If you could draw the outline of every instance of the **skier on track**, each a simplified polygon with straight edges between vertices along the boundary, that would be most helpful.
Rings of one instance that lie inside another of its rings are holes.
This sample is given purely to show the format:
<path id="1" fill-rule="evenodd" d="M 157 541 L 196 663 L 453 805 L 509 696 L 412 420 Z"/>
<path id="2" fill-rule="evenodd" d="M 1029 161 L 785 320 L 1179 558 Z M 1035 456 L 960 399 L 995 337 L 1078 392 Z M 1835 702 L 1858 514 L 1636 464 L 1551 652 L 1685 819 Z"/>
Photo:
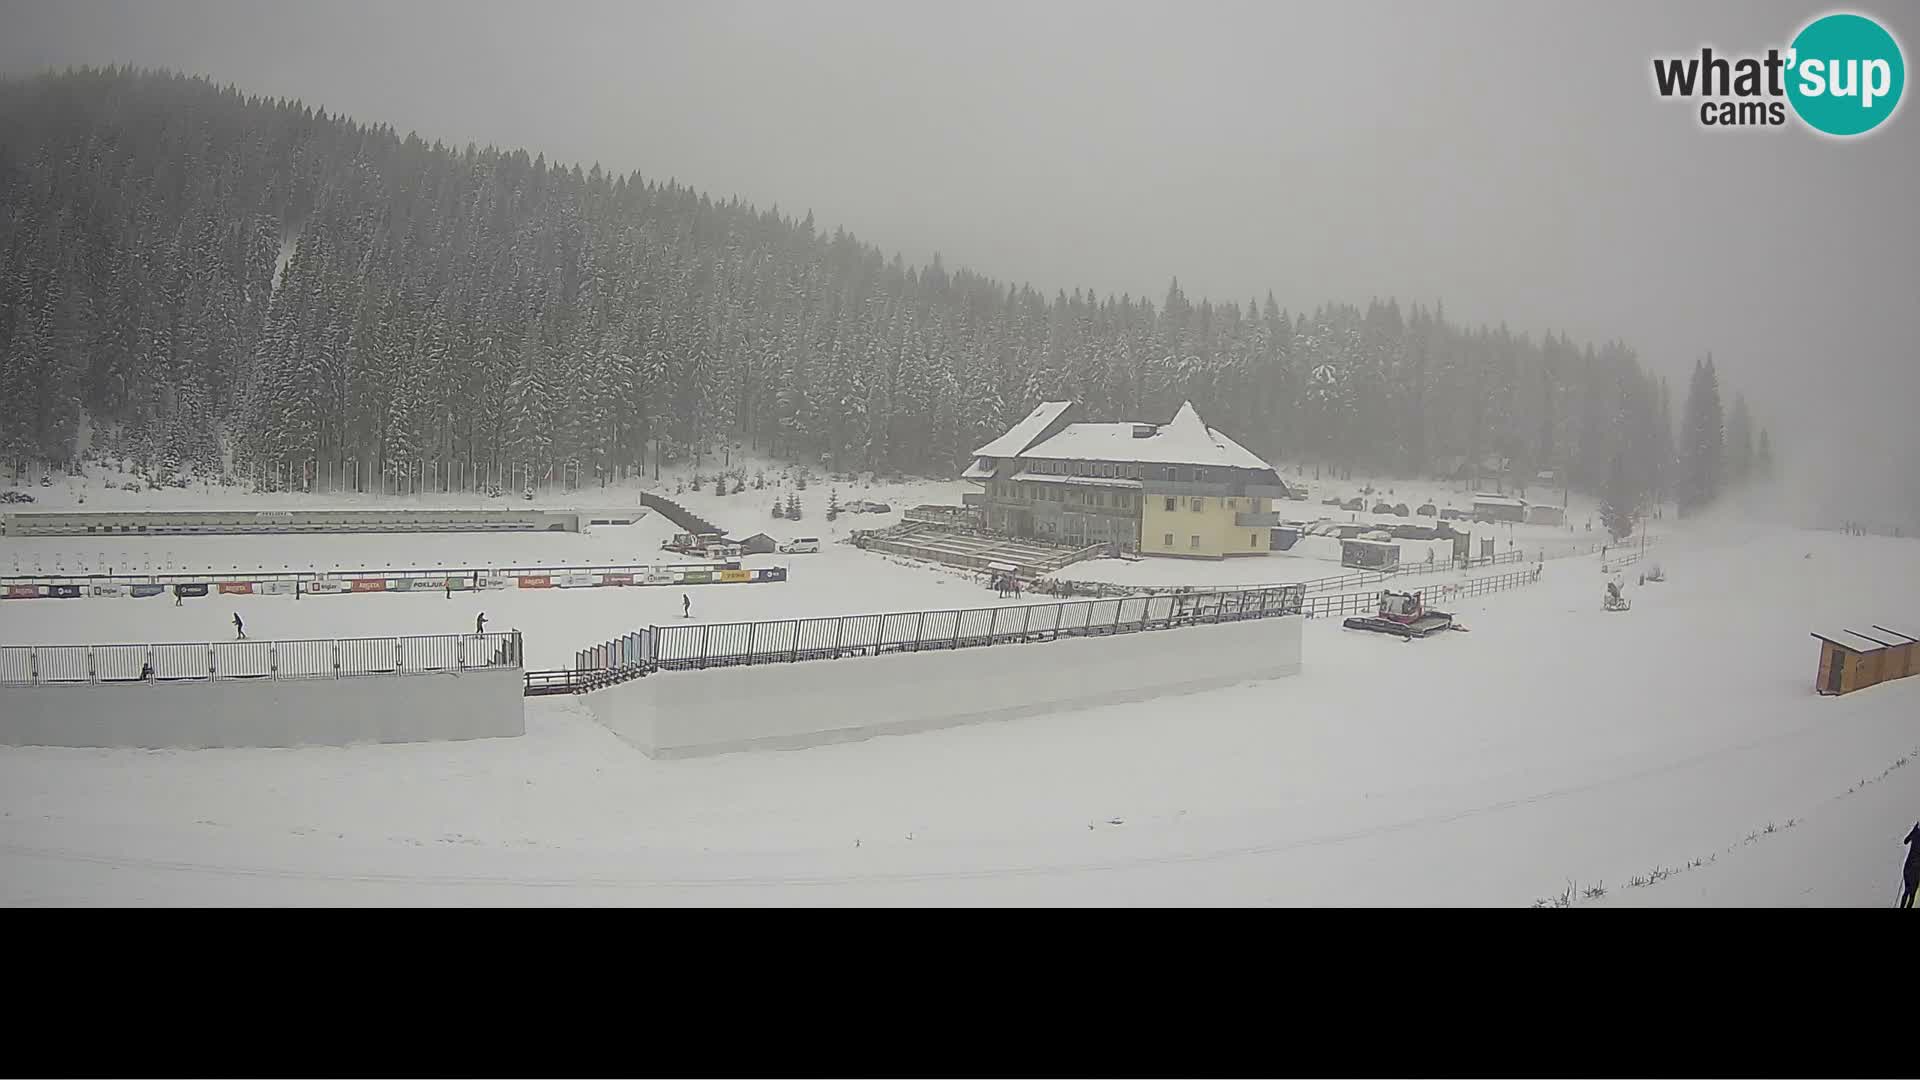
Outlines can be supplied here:
<path id="1" fill-rule="evenodd" d="M 486 617 L 483 611 L 476 617 L 476 627 L 475 631 L 476 635 L 483 634 L 486 621 Z"/>
<path id="2" fill-rule="evenodd" d="M 690 618 L 690 613 L 691 601 L 688 595 L 683 593 L 683 618 Z"/>
<path id="3" fill-rule="evenodd" d="M 236 629 L 237 636 L 236 640 L 242 640 L 246 639 L 243 621 L 236 611 L 232 617 L 232 621 Z"/>

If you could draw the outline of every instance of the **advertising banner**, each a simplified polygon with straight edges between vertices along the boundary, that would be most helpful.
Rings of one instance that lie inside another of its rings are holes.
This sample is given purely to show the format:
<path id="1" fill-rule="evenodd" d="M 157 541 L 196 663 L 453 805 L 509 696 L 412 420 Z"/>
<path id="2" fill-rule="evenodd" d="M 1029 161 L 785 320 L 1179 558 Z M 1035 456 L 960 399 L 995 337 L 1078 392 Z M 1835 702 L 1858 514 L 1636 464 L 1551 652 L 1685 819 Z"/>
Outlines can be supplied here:
<path id="1" fill-rule="evenodd" d="M 245 595 L 254 593 L 254 582 L 219 582 L 218 587 L 219 593 L 225 595 Z"/>
<path id="2" fill-rule="evenodd" d="M 542 588 L 550 588 L 553 584 L 550 576 L 523 576 L 518 578 L 518 587 L 523 589 Z"/>
<path id="3" fill-rule="evenodd" d="M 165 590 L 165 586 L 157 584 L 135 584 L 130 587 L 129 594 L 135 598 L 156 596 L 162 594 Z"/>
<path id="4" fill-rule="evenodd" d="M 370 578 L 366 579 L 351 579 L 351 592 L 373 592 L 386 591 L 388 587 L 386 579 L 382 578 Z"/>

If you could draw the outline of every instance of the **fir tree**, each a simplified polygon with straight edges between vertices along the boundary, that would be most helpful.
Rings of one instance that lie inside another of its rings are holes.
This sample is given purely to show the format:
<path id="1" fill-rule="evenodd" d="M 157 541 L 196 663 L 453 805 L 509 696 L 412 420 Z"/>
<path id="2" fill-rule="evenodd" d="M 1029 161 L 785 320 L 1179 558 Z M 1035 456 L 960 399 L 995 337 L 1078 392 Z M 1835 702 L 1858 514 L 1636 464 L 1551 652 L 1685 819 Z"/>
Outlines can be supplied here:
<path id="1" fill-rule="evenodd" d="M 1624 452 L 1616 452 L 1609 467 L 1602 513 L 1603 523 L 1616 542 L 1632 535 L 1636 502 L 1629 477 Z"/>
<path id="2" fill-rule="evenodd" d="M 1736 394 L 1733 408 L 1728 419 L 1726 433 L 1726 478 L 1729 486 L 1737 486 L 1747 481 L 1754 467 L 1755 451 L 1752 420 L 1743 394 Z"/>
<path id="3" fill-rule="evenodd" d="M 1724 446 L 1724 429 L 1716 374 L 1710 356 L 1703 362 L 1697 362 L 1690 384 L 1683 427 L 1679 506 L 1683 514 L 1703 508 L 1717 498 L 1721 490 Z"/>

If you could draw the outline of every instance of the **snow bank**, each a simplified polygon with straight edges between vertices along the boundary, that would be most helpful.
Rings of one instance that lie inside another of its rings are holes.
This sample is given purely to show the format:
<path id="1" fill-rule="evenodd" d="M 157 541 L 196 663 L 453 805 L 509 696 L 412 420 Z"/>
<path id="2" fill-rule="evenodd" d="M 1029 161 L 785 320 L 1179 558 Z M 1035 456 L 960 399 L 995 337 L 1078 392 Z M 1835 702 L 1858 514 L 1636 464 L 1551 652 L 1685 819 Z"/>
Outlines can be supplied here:
<path id="1" fill-rule="evenodd" d="M 1150 699 L 1296 674 L 1301 668 L 1301 619 L 1289 617 L 1040 643 L 658 674 L 585 695 L 596 719 L 652 757 L 686 757 L 750 749 L 793 748 Z"/>
<path id="2" fill-rule="evenodd" d="M 516 667 L 445 674 L 260 681 L 232 680 L 173 683 L 99 683 L 0 687 L 0 745 L 24 746 L 178 748 L 343 745 L 356 742 L 423 742 L 518 736 L 525 733 L 522 671 Z"/>

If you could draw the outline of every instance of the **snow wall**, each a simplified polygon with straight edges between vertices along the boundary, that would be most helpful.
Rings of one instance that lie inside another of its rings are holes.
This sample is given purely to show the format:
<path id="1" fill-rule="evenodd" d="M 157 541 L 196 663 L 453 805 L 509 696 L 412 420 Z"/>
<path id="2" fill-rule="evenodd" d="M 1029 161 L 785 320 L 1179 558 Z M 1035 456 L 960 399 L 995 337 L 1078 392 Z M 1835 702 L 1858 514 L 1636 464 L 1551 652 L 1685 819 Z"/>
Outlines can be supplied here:
<path id="1" fill-rule="evenodd" d="M 523 670 L 515 667 L 435 674 L 306 679 L 167 682 L 119 682 L 0 686 L 0 744 L 81 747 L 192 748 L 342 745 L 353 742 L 424 742 L 524 735 Z"/>
<path id="2" fill-rule="evenodd" d="M 589 693 L 585 701 L 600 722 L 653 758 L 676 758 L 754 749 L 786 749 L 1157 698 L 1299 673 L 1302 620 L 1296 616 L 1204 625 L 1168 630 L 961 649 L 660 673 Z"/>

